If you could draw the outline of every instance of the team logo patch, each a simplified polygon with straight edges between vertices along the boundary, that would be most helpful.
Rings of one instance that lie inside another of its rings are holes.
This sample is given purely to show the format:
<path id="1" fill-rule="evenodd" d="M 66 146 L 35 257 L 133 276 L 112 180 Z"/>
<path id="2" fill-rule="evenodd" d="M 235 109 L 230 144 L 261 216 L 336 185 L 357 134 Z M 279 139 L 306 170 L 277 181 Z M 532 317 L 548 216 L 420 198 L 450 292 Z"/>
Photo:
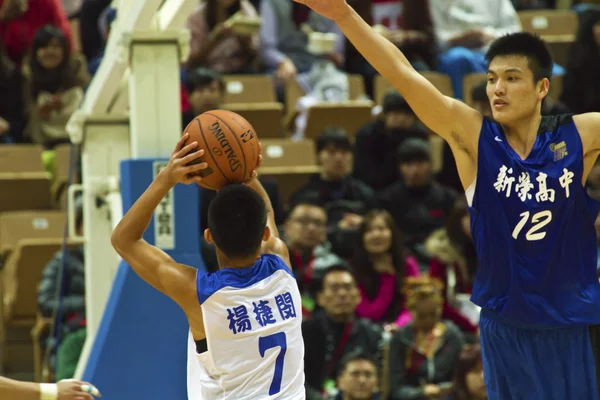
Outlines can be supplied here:
<path id="1" fill-rule="evenodd" d="M 554 161 L 556 161 L 560 160 L 566 156 L 567 155 L 568 155 L 566 144 L 563 140 L 562 142 L 558 143 L 553 143 L 549 145 L 550 150 L 554 153 Z"/>

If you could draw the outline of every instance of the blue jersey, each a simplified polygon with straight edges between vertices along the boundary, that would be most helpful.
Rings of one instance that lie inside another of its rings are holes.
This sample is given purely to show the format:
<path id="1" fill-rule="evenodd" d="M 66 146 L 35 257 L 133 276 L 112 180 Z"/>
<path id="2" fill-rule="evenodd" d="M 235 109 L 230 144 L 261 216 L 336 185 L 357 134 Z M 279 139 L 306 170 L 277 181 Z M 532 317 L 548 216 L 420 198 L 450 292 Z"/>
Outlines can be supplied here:
<path id="1" fill-rule="evenodd" d="M 480 263 L 473 288 L 472 301 L 483 308 L 489 309 L 508 321 L 527 326 L 587 325 L 600 323 L 600 285 L 596 274 L 597 256 L 597 245 L 594 221 L 600 209 L 600 204 L 588 196 L 582 184 L 583 166 L 583 151 L 581 139 L 571 116 L 543 117 L 534 146 L 527 158 L 523 160 L 509 145 L 499 123 L 485 119 L 480 133 L 477 176 L 473 186 L 466 193 L 470 201 L 471 231 Z"/>

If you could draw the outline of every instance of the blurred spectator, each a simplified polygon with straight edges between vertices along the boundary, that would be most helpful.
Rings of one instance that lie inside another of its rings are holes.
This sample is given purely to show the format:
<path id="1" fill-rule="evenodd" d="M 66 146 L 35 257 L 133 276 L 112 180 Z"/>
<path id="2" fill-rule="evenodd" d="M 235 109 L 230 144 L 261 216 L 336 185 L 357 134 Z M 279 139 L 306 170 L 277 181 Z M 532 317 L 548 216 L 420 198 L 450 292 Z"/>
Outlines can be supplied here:
<path id="1" fill-rule="evenodd" d="M 190 16 L 187 22 L 187 26 L 191 32 L 190 49 L 190 54 L 187 64 L 188 68 L 204 67 L 212 69 L 222 74 L 245 73 L 255 72 L 255 63 L 259 45 L 258 26 L 255 32 L 251 29 L 241 29 L 231 21 L 240 16 L 254 18 L 258 17 L 257 11 L 249 0 L 201 0 L 199 6 Z"/>
<path id="2" fill-rule="evenodd" d="M 482 361 L 481 349 L 479 344 L 466 346 L 463 350 L 460 355 L 454 379 L 453 393 L 450 400 L 487 400 Z"/>
<path id="3" fill-rule="evenodd" d="M 25 81 L 25 102 L 29 118 L 29 122 L 26 131 L 34 143 L 42 144 L 46 149 L 51 149 L 57 144 L 70 142 L 65 126 L 74 111 L 78 108 L 83 97 L 83 89 L 87 84 L 89 80 L 85 59 L 79 54 L 71 54 L 66 38 L 62 31 L 55 27 L 46 25 L 36 32 L 32 45 L 30 56 L 23 68 Z"/>
<path id="4" fill-rule="evenodd" d="M 225 91 L 225 83 L 221 75 L 209 69 L 202 68 L 198 68 L 189 72 L 186 77 L 184 84 L 191 107 L 189 110 L 183 112 L 182 117 L 182 126 L 185 127 L 197 116 L 207 111 L 221 108 L 224 101 Z"/>
<path id="5" fill-rule="evenodd" d="M 379 379 L 378 364 L 377 360 L 369 353 L 360 350 L 347 355 L 342 359 L 337 379 L 337 386 L 340 392 L 331 400 L 379 400 L 378 391 L 378 383 Z"/>
<path id="6" fill-rule="evenodd" d="M 384 322 L 393 323 L 397 326 L 404 326 L 411 321 L 411 314 L 405 307 L 404 297 L 402 293 L 404 279 L 407 277 L 420 275 L 419 265 L 415 259 L 405 254 L 402 234 L 397 228 L 390 214 L 382 210 L 373 210 L 366 215 L 359 229 L 359 234 L 353 258 L 353 265 L 361 295 L 361 300 L 356 311 L 359 317 L 367 318 L 374 322 L 380 323 Z"/>
<path id="7" fill-rule="evenodd" d="M 316 284 L 322 277 L 322 273 L 330 266 L 344 263 L 341 259 L 331 251 L 331 246 L 327 239 L 327 213 L 319 204 L 300 203 L 295 205 L 289 212 L 283 228 L 285 242 L 289 249 L 292 268 L 298 284 L 302 297 L 304 316 L 309 316 L 315 309 Z"/>
<path id="8" fill-rule="evenodd" d="M 591 10 L 583 13 L 576 41 L 570 47 L 569 57 L 563 82 L 563 89 L 561 100 L 573 113 L 600 112 L 600 81 L 599 77 L 600 65 L 600 10 Z"/>
<path id="9" fill-rule="evenodd" d="M 400 177 L 398 169 L 397 154 L 398 146 L 408 138 L 416 138 L 427 139 L 428 133 L 420 126 L 414 113 L 406 101 L 395 89 L 391 89 L 386 94 L 383 101 L 383 110 L 382 117 L 366 124 L 358 131 L 354 148 L 354 157 L 353 176 L 370 186 L 375 191 L 383 190 L 397 181 Z"/>
<path id="10" fill-rule="evenodd" d="M 443 52 L 440 56 L 438 70 L 450 76 L 455 98 L 463 99 L 463 76 L 469 73 L 480 73 L 487 71 L 487 63 L 484 57 L 485 51 L 490 43 L 495 39 L 505 34 L 521 30 L 520 22 L 516 12 L 510 0 L 430 0 L 429 4 L 436 40 Z"/>
<path id="11" fill-rule="evenodd" d="M 374 192 L 365 184 L 350 176 L 352 165 L 352 145 L 344 129 L 331 127 L 325 130 L 316 140 L 316 148 L 318 161 L 322 168 L 321 174 L 313 176 L 309 182 L 292 195 L 290 203 L 295 204 L 306 202 L 322 205 L 326 210 L 328 215 L 328 235 L 334 252 L 342 257 L 347 258 L 351 257 L 356 233 L 363 219 L 363 215 L 377 205 Z"/>
<path id="12" fill-rule="evenodd" d="M 71 35 L 70 26 L 60 0 L 0 0 L 0 39 L 4 46 L 6 52 L 10 59 L 18 65 L 20 65 L 27 52 L 29 51 L 34 40 L 34 37 L 38 29 L 45 25 L 52 25 L 61 30 L 70 46 L 71 46 Z"/>
<path id="13" fill-rule="evenodd" d="M 383 331 L 381 327 L 365 319 L 359 319 L 355 317 L 355 310 L 360 300 L 360 296 L 356 281 L 350 269 L 343 266 L 332 266 L 324 271 L 323 277 L 317 290 L 317 301 L 323 310 L 315 314 L 312 319 L 303 321 L 302 330 L 305 347 L 304 369 L 306 378 L 307 400 L 323 399 L 322 393 L 334 391 L 336 385 L 335 380 L 340 371 L 340 362 L 345 355 L 359 349 L 379 358 Z"/>
<path id="14" fill-rule="evenodd" d="M 11 143 L 23 141 L 23 130 L 25 123 L 23 110 L 24 106 L 23 103 L 22 88 L 23 82 L 21 72 L 7 56 L 0 42 L 0 139 L 0 143 Z"/>
<path id="15" fill-rule="evenodd" d="M 386 28 L 385 34 L 391 42 L 397 45 L 415 68 L 419 70 L 428 70 L 433 68 L 436 56 L 429 11 L 427 1 L 417 0 L 350 0 L 349 3 L 364 20 L 375 26 L 379 25 Z M 345 69 L 348 73 L 359 74 L 364 78 L 367 94 L 373 98 L 373 80 L 378 74 L 372 65 L 368 63 L 350 42 L 346 40 L 345 55 Z"/>
<path id="16" fill-rule="evenodd" d="M 86 318 L 85 297 L 85 266 L 83 245 L 75 248 L 67 248 L 64 254 L 62 250 L 57 252 L 44 269 L 38 289 L 38 305 L 41 315 L 46 318 L 59 318 L 55 323 L 58 337 L 61 341 L 58 348 L 58 361 L 55 373 L 57 380 L 73 377 L 85 337 Z M 83 233 L 83 218 L 82 201 L 80 197 L 75 203 L 76 219 L 75 225 L 78 234 Z M 51 364 L 57 349 L 55 341 L 53 337 L 48 342 Z M 83 334 L 83 340 L 78 347 L 74 338 L 80 338 Z M 62 347 L 66 340 L 67 345 L 63 350 Z"/>
<path id="17" fill-rule="evenodd" d="M 69 20 L 72 20 L 78 18 L 84 0 L 62 0 L 62 4 L 66 14 Z"/>
<path id="18" fill-rule="evenodd" d="M 87 60 L 92 60 L 97 57 L 102 53 L 105 46 L 106 39 L 103 31 L 99 25 L 101 15 L 109 8 L 112 2 L 111 0 L 85 0 L 82 5 L 80 11 L 80 22 L 79 26 L 82 51 Z"/>
<path id="19" fill-rule="evenodd" d="M 478 263 L 474 245 L 470 233 L 470 219 L 468 207 L 464 200 L 458 200 L 449 215 L 444 228 L 435 232 L 427 239 L 425 247 L 432 258 L 429 269 L 429 275 L 440 280 L 444 285 L 444 304 L 442 317 L 452 321 L 464 331 L 474 334 L 477 330 L 477 325 L 474 320 L 479 319 L 467 313 L 473 313 L 475 309 L 469 301 L 473 282 Z"/>
<path id="20" fill-rule="evenodd" d="M 406 244 L 416 256 L 424 262 L 427 258 L 421 247 L 426 238 L 435 230 L 443 226 L 457 196 L 454 190 L 437 183 L 434 179 L 430 143 L 422 139 L 407 139 L 398 147 L 397 166 L 401 179 L 382 193 L 379 198 L 381 206 L 389 212 L 404 235 Z"/>
<path id="21" fill-rule="evenodd" d="M 314 32 L 329 33 L 335 33 L 339 36 L 335 52 L 328 56 L 338 66 L 343 65 L 344 59 L 343 51 L 345 39 L 335 22 L 317 14 L 304 5 L 287 0 L 263 0 L 260 6 L 260 14 L 262 18 L 262 23 L 260 31 L 260 58 L 264 67 L 275 77 L 278 89 L 278 96 L 282 99 L 283 85 L 293 79 L 299 78 L 299 82 L 305 91 L 309 90 L 307 81 L 308 73 L 319 56 L 307 51 L 308 37 L 305 26 Z"/>
<path id="22" fill-rule="evenodd" d="M 105 49 L 111 29 L 112 24 L 116 18 L 116 14 L 117 12 L 115 8 L 107 7 L 102 13 L 98 22 L 100 32 L 102 36 L 104 47 L 98 49 L 95 56 L 93 58 L 89 58 L 88 69 L 89 73 L 93 76 L 97 71 L 104 57 Z"/>
<path id="23" fill-rule="evenodd" d="M 438 399 L 450 393 L 452 386 L 452 382 L 459 355 L 463 347 L 463 340 L 461 332 L 450 322 L 440 320 L 441 316 L 443 299 L 441 293 L 441 283 L 435 279 L 424 276 L 419 278 L 408 278 L 406 284 L 407 303 L 413 314 L 413 322 L 395 333 L 390 342 L 389 358 L 390 362 L 389 366 L 390 400 L 429 399 Z"/>
<path id="24" fill-rule="evenodd" d="M 546 9 L 554 9 L 556 6 L 556 0 L 512 0 L 513 5 L 517 11 L 525 10 Z"/>

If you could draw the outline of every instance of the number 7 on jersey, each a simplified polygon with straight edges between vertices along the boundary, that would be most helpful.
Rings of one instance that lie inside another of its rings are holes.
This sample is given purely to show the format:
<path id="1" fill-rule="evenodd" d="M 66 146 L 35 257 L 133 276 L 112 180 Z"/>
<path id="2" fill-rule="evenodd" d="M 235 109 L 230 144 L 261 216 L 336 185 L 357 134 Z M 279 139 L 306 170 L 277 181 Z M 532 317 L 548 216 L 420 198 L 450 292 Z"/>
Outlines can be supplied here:
<path id="1" fill-rule="evenodd" d="M 280 392 L 281 388 L 282 375 L 283 373 L 284 359 L 287 348 L 286 336 L 284 332 L 280 332 L 268 336 L 260 337 L 258 343 L 260 356 L 264 358 L 265 353 L 268 349 L 280 347 L 280 351 L 276 359 L 273 379 L 269 391 L 270 396 L 274 395 Z"/>

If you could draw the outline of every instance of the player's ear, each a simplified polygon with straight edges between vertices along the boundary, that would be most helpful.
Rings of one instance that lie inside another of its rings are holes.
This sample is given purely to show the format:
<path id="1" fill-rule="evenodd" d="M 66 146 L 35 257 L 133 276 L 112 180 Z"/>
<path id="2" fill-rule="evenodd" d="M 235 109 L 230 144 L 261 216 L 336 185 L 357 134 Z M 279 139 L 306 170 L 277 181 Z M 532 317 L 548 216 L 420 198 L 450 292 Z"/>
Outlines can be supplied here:
<path id="1" fill-rule="evenodd" d="M 213 242 L 214 244 L 214 238 L 213 240 L 212 234 L 208 228 L 206 228 L 203 233 L 203 236 L 206 241 L 207 242 L 212 244 Z"/>
<path id="2" fill-rule="evenodd" d="M 550 89 L 550 82 L 548 78 L 543 78 L 540 82 L 538 90 L 539 90 L 538 94 L 538 98 L 541 100 L 545 98 L 548 94 Z"/>
<path id="3" fill-rule="evenodd" d="M 270 228 L 267 226 L 266 225 L 263 234 L 262 241 L 268 241 L 270 239 L 271 235 Z"/>

